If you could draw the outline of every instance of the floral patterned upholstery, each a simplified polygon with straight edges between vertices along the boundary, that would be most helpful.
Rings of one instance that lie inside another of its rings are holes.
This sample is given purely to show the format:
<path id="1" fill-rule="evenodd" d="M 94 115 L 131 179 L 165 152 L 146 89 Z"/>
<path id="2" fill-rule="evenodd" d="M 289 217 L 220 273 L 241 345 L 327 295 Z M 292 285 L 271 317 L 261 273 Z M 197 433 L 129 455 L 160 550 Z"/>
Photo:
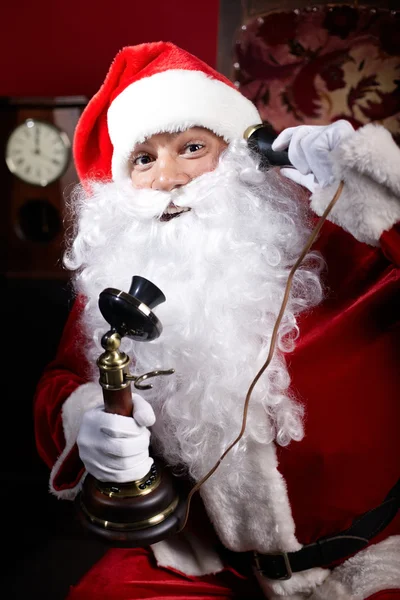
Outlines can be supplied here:
<path id="1" fill-rule="evenodd" d="M 242 93 L 256 104 L 264 121 L 269 122 L 277 133 L 287 127 L 302 124 L 327 124 L 342 118 L 349 120 L 356 128 L 370 122 L 378 122 L 391 131 L 396 140 L 400 143 L 400 12 L 381 9 L 340 5 L 335 7 L 329 6 L 315 6 L 283 12 L 274 12 L 255 18 L 243 25 L 234 45 L 235 80 Z"/>

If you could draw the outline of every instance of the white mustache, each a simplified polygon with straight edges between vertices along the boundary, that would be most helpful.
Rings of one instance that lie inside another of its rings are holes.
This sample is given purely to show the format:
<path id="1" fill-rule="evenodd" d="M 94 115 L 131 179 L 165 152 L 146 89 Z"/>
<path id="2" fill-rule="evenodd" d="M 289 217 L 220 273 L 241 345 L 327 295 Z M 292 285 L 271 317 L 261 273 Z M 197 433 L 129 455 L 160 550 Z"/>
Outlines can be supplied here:
<path id="1" fill-rule="evenodd" d="M 131 215 L 140 220 L 153 219 L 161 216 L 171 202 L 171 193 L 152 190 L 139 190 L 129 189 L 129 196 L 133 199 L 130 208 Z"/>
<path id="2" fill-rule="evenodd" d="M 127 183 L 121 190 L 125 196 L 129 196 L 132 200 L 129 212 L 139 220 L 159 219 L 167 210 L 171 204 L 179 208 L 198 208 L 200 204 L 205 204 L 213 186 L 217 179 L 220 183 L 222 173 L 217 169 L 217 173 L 214 171 L 205 173 L 197 177 L 185 185 L 169 191 L 163 191 L 148 189 L 138 189 L 132 188 L 131 184 Z"/>
<path id="3" fill-rule="evenodd" d="M 178 188 L 170 192 L 147 189 L 137 189 L 130 187 L 121 190 L 125 196 L 131 197 L 131 203 L 129 207 L 129 212 L 132 217 L 136 217 L 139 220 L 148 220 L 160 218 L 167 210 L 169 206 L 173 205 L 180 208 L 187 208 L 188 194 L 186 189 Z"/>

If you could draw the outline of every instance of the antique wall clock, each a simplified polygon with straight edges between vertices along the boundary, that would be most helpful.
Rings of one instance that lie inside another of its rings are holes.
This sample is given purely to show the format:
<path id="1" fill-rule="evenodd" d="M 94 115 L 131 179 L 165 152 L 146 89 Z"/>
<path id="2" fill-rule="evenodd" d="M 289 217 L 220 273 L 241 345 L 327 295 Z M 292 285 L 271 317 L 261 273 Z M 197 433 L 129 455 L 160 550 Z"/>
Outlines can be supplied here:
<path id="1" fill-rule="evenodd" d="M 0 98 L 0 134 L 4 157 L 0 162 L 0 181 L 2 192 L 2 210 L 0 224 L 3 247 L 0 260 L 1 273 L 7 278 L 67 279 L 68 275 L 61 265 L 65 235 L 68 224 L 65 209 L 67 199 L 78 179 L 73 163 L 71 150 L 74 132 L 79 117 L 87 102 L 85 97 L 61 97 L 55 98 Z"/>

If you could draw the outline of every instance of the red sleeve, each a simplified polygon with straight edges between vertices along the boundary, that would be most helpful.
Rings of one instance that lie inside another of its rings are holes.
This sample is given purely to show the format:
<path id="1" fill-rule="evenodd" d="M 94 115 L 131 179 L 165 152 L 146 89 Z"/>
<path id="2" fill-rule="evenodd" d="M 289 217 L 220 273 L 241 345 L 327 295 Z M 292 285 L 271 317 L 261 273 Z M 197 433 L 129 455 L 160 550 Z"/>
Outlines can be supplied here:
<path id="1" fill-rule="evenodd" d="M 390 230 L 383 232 L 380 239 L 381 247 L 383 252 L 388 259 L 395 265 L 400 267 L 400 223 L 396 223 Z"/>
<path id="2" fill-rule="evenodd" d="M 80 321 L 84 300 L 79 297 L 75 302 L 64 329 L 55 359 L 46 367 L 39 381 L 34 398 L 34 422 L 36 443 L 39 455 L 51 469 L 65 447 L 65 441 L 62 420 L 62 408 L 65 401 L 79 386 L 88 382 L 89 366 L 84 356 L 85 336 Z M 66 477 L 72 485 L 79 479 L 83 471 L 83 466 L 79 458 L 76 445 L 64 460 L 63 471 L 69 471 Z"/>

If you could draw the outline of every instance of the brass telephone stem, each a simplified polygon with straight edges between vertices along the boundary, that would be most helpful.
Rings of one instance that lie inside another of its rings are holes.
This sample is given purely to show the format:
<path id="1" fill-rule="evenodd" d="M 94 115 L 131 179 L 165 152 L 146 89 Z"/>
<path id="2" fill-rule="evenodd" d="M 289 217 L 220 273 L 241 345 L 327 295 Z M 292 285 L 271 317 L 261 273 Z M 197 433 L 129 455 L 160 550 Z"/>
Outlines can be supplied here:
<path id="1" fill-rule="evenodd" d="M 132 396 L 130 382 L 126 380 L 126 376 L 129 372 L 128 370 L 130 359 L 125 353 L 120 351 L 121 337 L 116 331 L 105 339 L 104 344 L 105 351 L 100 356 L 97 361 L 97 365 L 100 373 L 99 383 L 103 389 L 103 397 L 106 412 L 126 416 L 132 416 Z"/>
<path id="2" fill-rule="evenodd" d="M 105 352 L 101 354 L 97 361 L 97 365 L 100 372 L 99 382 L 103 389 L 103 394 L 106 412 L 116 413 L 125 416 L 132 416 L 132 407 L 131 382 L 134 382 L 134 386 L 140 390 L 152 389 L 153 385 L 142 385 L 143 382 L 152 377 L 174 374 L 175 369 L 163 370 L 157 370 L 141 375 L 131 375 L 129 372 L 130 357 L 119 349 L 121 342 L 121 335 L 114 331 L 112 334 L 104 337 L 104 344 Z"/>

